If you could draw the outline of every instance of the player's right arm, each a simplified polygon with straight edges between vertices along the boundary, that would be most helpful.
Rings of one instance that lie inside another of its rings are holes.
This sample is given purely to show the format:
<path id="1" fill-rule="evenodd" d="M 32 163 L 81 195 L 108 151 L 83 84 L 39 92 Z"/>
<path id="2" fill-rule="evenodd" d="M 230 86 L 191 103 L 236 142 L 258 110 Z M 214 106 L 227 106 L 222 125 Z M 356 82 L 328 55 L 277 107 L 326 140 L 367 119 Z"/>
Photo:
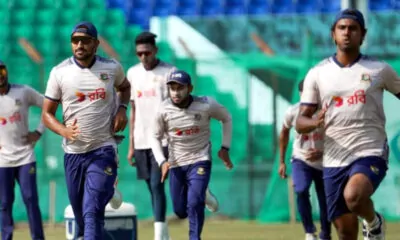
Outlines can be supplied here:
<path id="1" fill-rule="evenodd" d="M 134 162 L 132 160 L 134 157 L 134 134 L 135 116 L 136 107 L 135 109 L 135 103 L 132 99 L 131 101 L 131 107 L 129 115 L 129 142 L 128 157 L 128 161 L 131 166 L 134 166 Z"/>
<path id="2" fill-rule="evenodd" d="M 311 69 L 308 73 L 305 79 L 304 84 L 303 91 L 301 97 L 301 102 L 295 128 L 298 133 L 303 134 L 309 133 L 319 127 L 323 126 L 324 123 L 325 109 L 321 110 L 317 118 L 313 118 L 313 116 L 317 110 L 319 105 L 319 95 L 318 97 L 319 92 L 317 86 L 316 80 L 317 78 L 317 74 L 315 69 Z"/>
<path id="3" fill-rule="evenodd" d="M 63 124 L 58 121 L 55 116 L 59 103 L 61 100 L 61 88 L 56 75 L 54 67 L 50 74 L 46 89 L 45 98 L 43 102 L 42 113 L 42 120 L 45 126 L 57 134 L 62 136 L 70 140 L 74 140 L 78 134 L 78 129 L 76 119 L 71 126 L 67 127 Z"/>
<path id="4" fill-rule="evenodd" d="M 163 112 L 161 111 L 162 105 L 158 111 L 157 111 L 155 119 L 153 124 L 152 133 L 150 139 L 152 151 L 156 161 L 160 167 L 161 166 L 168 161 L 167 160 L 164 154 L 162 144 L 162 140 L 166 132 L 165 123 L 163 115 Z"/>

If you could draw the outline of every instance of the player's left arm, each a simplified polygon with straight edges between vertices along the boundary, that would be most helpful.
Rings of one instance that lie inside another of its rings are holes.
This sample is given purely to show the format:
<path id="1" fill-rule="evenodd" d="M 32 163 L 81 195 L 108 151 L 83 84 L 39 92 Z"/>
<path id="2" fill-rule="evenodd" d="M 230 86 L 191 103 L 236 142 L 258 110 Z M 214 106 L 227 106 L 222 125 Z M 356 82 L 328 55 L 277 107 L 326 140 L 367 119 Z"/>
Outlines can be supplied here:
<path id="1" fill-rule="evenodd" d="M 44 107 L 43 106 L 44 96 L 31 87 L 26 86 L 26 90 L 25 95 L 27 98 L 29 106 L 36 106 L 40 108 Z M 28 134 L 24 137 L 26 142 L 32 144 L 37 143 L 35 142 L 39 140 L 45 129 L 45 127 L 42 120 L 41 119 L 35 131 L 28 132 Z"/>
<path id="2" fill-rule="evenodd" d="M 400 78 L 399 76 L 390 65 L 388 65 L 381 71 L 382 76 L 383 88 L 387 90 L 393 94 L 399 99 L 400 99 Z"/>
<path id="3" fill-rule="evenodd" d="M 125 76 L 122 66 L 119 64 L 117 65 L 114 86 L 116 88 L 118 96 L 119 96 L 120 104 L 118 107 L 118 109 L 117 113 L 114 118 L 114 132 L 124 131 L 128 121 L 127 117 L 127 113 L 126 113 L 130 99 L 131 91 L 131 87 L 129 82 Z"/>
<path id="4" fill-rule="evenodd" d="M 157 110 L 156 116 L 153 123 L 152 129 L 152 133 L 150 137 L 150 142 L 152 151 L 156 161 L 160 167 L 165 163 L 167 162 L 167 160 L 164 154 L 162 144 L 162 140 L 166 132 L 165 122 L 164 119 L 162 109 L 162 105 L 158 111 Z"/>
<path id="5" fill-rule="evenodd" d="M 217 102 L 217 101 L 209 97 L 208 96 L 208 101 L 210 105 L 209 111 L 210 117 L 218 120 L 222 122 L 223 133 L 222 140 L 222 145 L 220 150 L 217 155 L 221 158 L 224 163 L 224 164 L 228 170 L 232 169 L 233 165 L 230 159 L 229 154 L 229 149 L 231 144 L 232 136 L 232 119 L 231 115 L 225 107 Z"/>

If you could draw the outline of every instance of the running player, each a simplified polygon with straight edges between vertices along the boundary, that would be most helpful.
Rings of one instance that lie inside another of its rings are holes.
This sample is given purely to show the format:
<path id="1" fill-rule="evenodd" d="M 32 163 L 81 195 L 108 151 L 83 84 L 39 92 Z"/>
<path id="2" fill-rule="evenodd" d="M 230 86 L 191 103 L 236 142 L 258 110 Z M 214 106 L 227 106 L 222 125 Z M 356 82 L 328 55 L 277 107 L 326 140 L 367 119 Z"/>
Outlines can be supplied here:
<path id="1" fill-rule="evenodd" d="M 35 131 L 29 131 L 28 120 L 29 107 L 34 106 L 42 108 L 43 100 L 43 96 L 33 89 L 25 85 L 11 84 L 8 81 L 8 75 L 6 65 L 0 60 L 0 181 L 1 235 L 3 240 L 11 240 L 13 237 L 14 223 L 12 215 L 12 210 L 14 199 L 15 182 L 19 182 L 22 197 L 25 204 L 28 215 L 29 225 L 32 239 L 37 240 L 44 240 L 41 212 L 39 206 L 36 176 L 36 161 L 33 149 L 36 143 L 40 138 L 44 130 L 44 126 L 41 122 Z"/>
<path id="2" fill-rule="evenodd" d="M 314 182 L 319 204 L 320 212 L 321 231 L 319 237 L 320 240 L 331 240 L 331 225 L 327 218 L 326 201 L 323 183 L 322 170 L 323 138 L 323 129 L 318 128 L 314 132 L 307 134 L 296 134 L 293 145 L 293 150 L 291 163 L 292 165 L 292 178 L 295 191 L 297 195 L 297 206 L 305 232 L 305 240 L 317 240 L 316 228 L 313 222 L 312 215 L 312 211 L 310 199 L 310 187 L 312 182 Z M 290 135 L 290 130 L 295 124 L 300 104 L 298 103 L 288 109 L 285 116 L 279 139 L 280 149 L 280 161 L 279 174 L 282 178 L 286 178 L 286 170 L 285 157 Z M 303 88 L 303 81 L 301 81 L 298 87 L 301 95 Z"/>
<path id="3" fill-rule="evenodd" d="M 204 213 L 206 194 L 211 172 L 211 158 L 210 153 L 211 149 L 210 138 L 210 119 L 215 118 L 223 123 L 223 140 L 221 150 L 217 153 L 229 170 L 233 167 L 229 155 L 229 149 L 231 141 L 232 129 L 232 122 L 231 117 L 227 110 L 210 97 L 199 97 L 191 95 L 193 88 L 190 77 L 185 71 L 175 71 L 168 76 L 167 84 L 170 98 L 164 101 L 161 105 L 156 117 L 155 125 L 153 129 L 154 133 L 151 140 L 152 149 L 156 160 L 162 171 L 162 175 L 161 180 L 164 181 L 169 171 L 170 190 L 175 214 L 181 218 L 189 217 L 189 240 L 199 240 L 200 238 L 204 222 Z M 168 138 L 168 146 L 169 154 L 168 161 L 163 152 L 162 140 L 166 134 Z"/>
<path id="4" fill-rule="evenodd" d="M 301 133 L 307 133 L 319 127 L 325 128 L 323 163 L 324 184 L 327 199 L 328 215 L 330 220 L 334 222 L 341 240 L 356 240 L 358 233 L 358 217 L 363 218 L 363 231 L 365 240 L 378 240 L 385 239 L 384 217 L 375 211 L 371 197 L 384 178 L 388 167 L 388 153 L 387 138 L 385 130 L 385 116 L 383 108 L 383 91 L 387 90 L 400 98 L 400 80 L 396 73 L 388 64 L 360 54 L 360 48 L 366 34 L 365 22 L 362 13 L 355 9 L 347 9 L 340 12 L 336 17 L 331 29 L 331 33 L 337 48 L 336 54 L 324 60 L 309 71 L 305 80 L 299 113 L 296 125 L 296 130 Z M 319 107 L 323 107 L 316 119 L 311 118 Z"/>
<path id="5" fill-rule="evenodd" d="M 78 228 L 77 235 L 87 240 L 103 240 L 104 217 L 106 205 L 112 197 L 114 192 L 114 185 L 117 175 L 116 141 L 114 135 L 125 128 L 127 121 L 126 111 L 130 96 L 130 84 L 126 79 L 121 65 L 115 60 L 96 56 L 96 52 L 99 42 L 95 26 L 89 22 L 81 22 L 74 27 L 71 38 L 73 57 L 67 59 L 52 69 L 47 85 L 42 116 L 45 125 L 54 132 L 64 137 L 63 146 L 65 152 L 64 163 L 68 194 Z M 63 124 L 54 117 L 59 104 L 63 106 Z M 118 92 L 120 104 L 116 113 L 115 108 L 116 99 L 115 88 Z"/>

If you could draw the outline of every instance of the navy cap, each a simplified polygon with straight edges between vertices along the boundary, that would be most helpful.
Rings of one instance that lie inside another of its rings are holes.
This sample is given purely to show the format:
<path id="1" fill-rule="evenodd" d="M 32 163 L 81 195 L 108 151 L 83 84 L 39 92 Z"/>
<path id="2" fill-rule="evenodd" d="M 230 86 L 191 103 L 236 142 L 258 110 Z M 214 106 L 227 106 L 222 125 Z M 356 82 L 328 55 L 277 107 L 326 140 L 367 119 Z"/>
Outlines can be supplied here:
<path id="1" fill-rule="evenodd" d="M 167 84 L 170 83 L 174 82 L 179 84 L 186 85 L 190 85 L 191 83 L 191 78 L 189 74 L 184 71 L 180 70 L 175 70 L 169 75 L 167 80 Z"/>
<path id="2" fill-rule="evenodd" d="M 336 15 L 335 20 L 332 26 L 335 26 L 338 21 L 342 19 L 352 19 L 359 23 L 362 29 L 365 29 L 365 22 L 363 14 L 358 10 L 356 9 L 347 9 L 343 10 Z"/>
<path id="3" fill-rule="evenodd" d="M 74 27 L 72 32 L 71 35 L 77 32 L 84 33 L 96 39 L 98 35 L 96 27 L 90 22 L 84 21 L 79 23 Z"/>

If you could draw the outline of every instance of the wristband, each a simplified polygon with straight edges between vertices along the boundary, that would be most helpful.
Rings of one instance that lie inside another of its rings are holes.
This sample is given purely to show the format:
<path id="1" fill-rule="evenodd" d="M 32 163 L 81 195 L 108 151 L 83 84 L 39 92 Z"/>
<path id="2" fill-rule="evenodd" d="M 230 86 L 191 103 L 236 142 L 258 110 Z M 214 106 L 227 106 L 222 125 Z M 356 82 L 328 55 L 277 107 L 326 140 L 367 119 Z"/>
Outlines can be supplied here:
<path id="1" fill-rule="evenodd" d="M 122 107 L 126 109 L 126 111 L 128 107 L 127 104 L 120 104 L 119 107 Z"/>

